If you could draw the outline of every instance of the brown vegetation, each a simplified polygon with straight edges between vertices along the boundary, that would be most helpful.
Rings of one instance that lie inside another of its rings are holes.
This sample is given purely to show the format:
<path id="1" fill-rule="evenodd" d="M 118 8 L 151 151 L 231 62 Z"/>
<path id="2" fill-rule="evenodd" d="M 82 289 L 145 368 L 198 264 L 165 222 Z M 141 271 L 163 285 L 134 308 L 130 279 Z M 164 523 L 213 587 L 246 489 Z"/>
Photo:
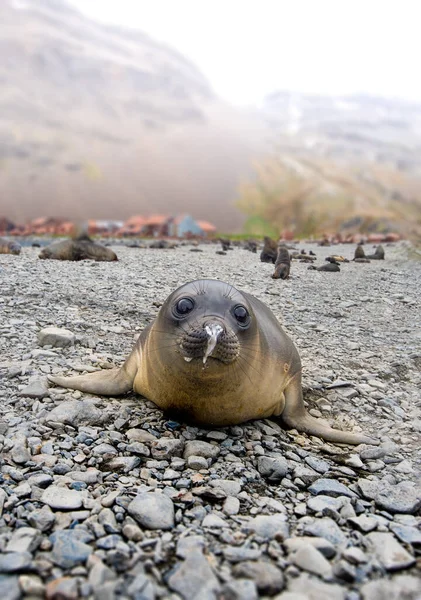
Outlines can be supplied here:
<path id="1" fill-rule="evenodd" d="M 285 229 L 294 231 L 295 235 L 306 236 L 341 231 L 345 233 L 384 232 L 396 230 L 406 235 L 421 235 L 421 181 L 402 173 L 395 168 L 374 164 L 344 166 L 326 159 L 303 159 L 281 156 L 269 158 L 257 167 L 255 179 L 242 187 L 237 206 L 249 216 L 262 218 L 280 233 Z"/>

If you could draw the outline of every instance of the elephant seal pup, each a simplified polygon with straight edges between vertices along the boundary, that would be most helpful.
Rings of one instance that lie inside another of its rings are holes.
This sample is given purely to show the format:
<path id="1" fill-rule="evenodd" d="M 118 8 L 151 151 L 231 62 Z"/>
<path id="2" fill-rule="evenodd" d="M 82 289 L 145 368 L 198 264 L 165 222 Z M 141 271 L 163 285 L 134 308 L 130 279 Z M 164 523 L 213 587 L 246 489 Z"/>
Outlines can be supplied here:
<path id="1" fill-rule="evenodd" d="M 8 254 L 19 255 L 21 251 L 21 247 L 20 244 L 14 241 L 10 241 L 3 238 L 0 238 L 0 254 Z"/>
<path id="2" fill-rule="evenodd" d="M 261 262 L 271 263 L 275 264 L 278 250 L 276 242 L 266 235 L 264 238 L 264 246 L 261 252 L 260 257 Z"/>
<path id="3" fill-rule="evenodd" d="M 375 250 L 374 254 L 370 255 L 366 255 L 367 260 L 368 259 L 377 260 L 384 260 L 385 256 L 385 254 L 384 249 L 382 245 L 378 245 Z"/>
<path id="4" fill-rule="evenodd" d="M 74 240 L 68 240 L 54 243 L 44 248 L 39 255 L 39 259 L 51 259 L 77 261 L 88 259 L 99 261 L 118 261 L 117 255 L 112 250 L 94 242 L 88 238 L 83 236 Z"/>
<path id="5" fill-rule="evenodd" d="M 49 376 L 50 381 L 60 386 L 93 394 L 116 396 L 134 390 L 177 418 L 211 426 L 225 426 L 250 420 L 281 415 L 284 423 L 289 427 L 333 442 L 354 444 L 378 442 L 363 435 L 333 429 L 326 423 L 311 416 L 306 412 L 302 394 L 300 357 L 296 348 L 266 305 L 248 293 L 241 292 L 229 284 L 215 280 L 198 280 L 183 285 L 172 293 L 161 307 L 155 320 L 143 330 L 129 356 L 121 367 L 69 378 Z"/>
<path id="6" fill-rule="evenodd" d="M 275 269 L 272 275 L 272 279 L 285 279 L 289 278 L 291 261 L 290 256 L 288 250 L 285 245 L 282 244 L 278 246 L 278 252 L 275 264 Z"/>

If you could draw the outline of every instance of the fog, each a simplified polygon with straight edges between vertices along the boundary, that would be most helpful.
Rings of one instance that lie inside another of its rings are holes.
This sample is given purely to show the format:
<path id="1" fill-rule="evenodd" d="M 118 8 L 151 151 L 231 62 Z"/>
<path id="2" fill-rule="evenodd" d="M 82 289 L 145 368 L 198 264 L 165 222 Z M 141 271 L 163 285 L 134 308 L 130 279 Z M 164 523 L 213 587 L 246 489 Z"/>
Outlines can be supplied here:
<path id="1" fill-rule="evenodd" d="M 280 0 L 245 1 L 169 0 L 5 0 L 0 3 L 1 96 L 0 103 L 0 216 L 20 225 L 41 216 L 70 220 L 109 219 L 124 221 L 133 215 L 186 215 L 211 222 L 220 233 L 280 233 L 286 226 L 300 235 L 334 229 L 357 223 L 358 228 L 401 230 L 406 234 L 421 229 L 420 209 L 421 201 L 421 86 L 418 75 L 418 58 L 421 54 L 417 2 L 337 2 L 332 0 L 287 2 Z"/>

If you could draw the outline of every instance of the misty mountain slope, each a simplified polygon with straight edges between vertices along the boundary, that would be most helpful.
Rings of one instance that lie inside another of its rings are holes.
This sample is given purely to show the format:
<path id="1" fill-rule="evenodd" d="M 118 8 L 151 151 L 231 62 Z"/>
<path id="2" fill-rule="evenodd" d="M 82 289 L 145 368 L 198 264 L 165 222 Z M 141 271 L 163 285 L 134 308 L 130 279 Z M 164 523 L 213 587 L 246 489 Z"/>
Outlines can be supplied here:
<path id="1" fill-rule="evenodd" d="M 0 212 L 21 220 L 41 214 L 52 214 L 73 217 L 124 218 L 133 213 L 159 211 L 193 212 L 196 216 L 211 220 L 221 228 L 236 228 L 243 218 L 233 204 L 238 183 L 248 174 L 251 159 L 259 152 L 264 136 L 259 117 L 230 108 L 216 97 L 205 78 L 195 66 L 177 52 L 139 32 L 99 24 L 83 16 L 62 0 L 3 0 L 0 4 L 0 85 Z"/>
<path id="2" fill-rule="evenodd" d="M 288 226 L 300 233 L 321 233 L 327 229 L 333 231 L 346 224 L 352 229 L 364 231 L 368 228 L 395 228 L 407 235 L 421 235 L 421 105 L 398 100 L 359 95 L 344 97 L 331 97 L 285 92 L 272 93 L 265 101 L 261 109 L 272 132 L 273 151 L 271 157 L 261 163 L 253 182 L 242 187 L 239 206 L 251 216 L 259 216 L 280 227 Z"/>
<path id="3" fill-rule="evenodd" d="M 322 157 L 349 164 L 355 162 L 377 164 L 389 166 L 414 175 L 421 175 L 421 105 L 397 99 L 376 97 L 362 94 L 340 97 L 294 93 L 286 91 L 280 91 L 272 94 L 265 99 L 262 110 L 273 131 L 278 132 L 277 145 L 284 151 L 293 154 Z"/>

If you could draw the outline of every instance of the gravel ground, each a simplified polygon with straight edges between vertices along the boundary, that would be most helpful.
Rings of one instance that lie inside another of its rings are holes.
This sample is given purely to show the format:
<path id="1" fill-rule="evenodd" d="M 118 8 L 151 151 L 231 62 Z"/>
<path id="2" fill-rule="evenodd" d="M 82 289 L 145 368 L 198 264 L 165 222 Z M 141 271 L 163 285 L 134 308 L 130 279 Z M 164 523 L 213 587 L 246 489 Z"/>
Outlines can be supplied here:
<path id="1" fill-rule="evenodd" d="M 3 600 L 23 597 L 56 599 L 95 598 L 247 600 L 270 597 L 285 600 L 392 600 L 421 598 L 421 497 L 420 304 L 421 262 L 408 257 L 408 245 L 386 246 L 386 260 L 366 264 L 344 263 L 339 274 L 309 271 L 306 264 L 293 262 L 289 281 L 271 280 L 272 265 L 259 263 L 258 255 L 236 248 L 225 256 L 215 255 L 215 246 L 201 246 L 202 252 L 190 252 L 189 245 L 168 251 L 113 246 L 121 261 L 114 263 L 39 261 L 37 248 L 24 248 L 20 256 L 0 255 L 0 593 Z M 47 387 L 46 374 L 70 374 L 123 362 L 140 330 L 153 319 L 168 294 L 185 281 L 199 278 L 219 278 L 262 299 L 273 311 L 299 348 L 303 364 L 305 399 L 311 414 L 324 417 L 339 428 L 365 432 L 380 438 L 380 446 L 342 447 L 284 429 L 273 419 L 216 430 L 201 429 L 166 420 L 159 409 L 132 394 L 118 399 L 95 398 L 75 391 Z M 352 258 L 354 247 L 313 248 L 321 265 L 331 252 Z M 68 330 L 53 338 L 39 337 L 40 331 L 52 326 Z"/>

